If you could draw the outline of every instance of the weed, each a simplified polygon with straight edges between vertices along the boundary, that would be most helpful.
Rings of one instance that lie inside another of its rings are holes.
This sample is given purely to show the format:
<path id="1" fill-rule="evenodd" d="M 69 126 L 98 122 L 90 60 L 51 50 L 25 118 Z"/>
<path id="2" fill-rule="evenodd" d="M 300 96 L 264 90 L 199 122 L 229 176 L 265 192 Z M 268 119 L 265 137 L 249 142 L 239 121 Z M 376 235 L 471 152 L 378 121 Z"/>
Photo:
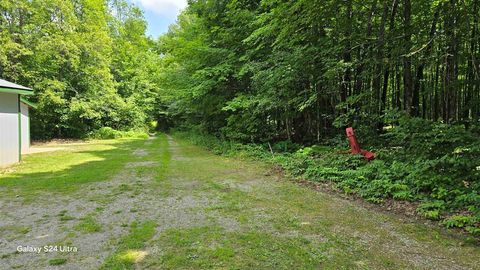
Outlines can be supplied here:
<path id="1" fill-rule="evenodd" d="M 63 258 L 53 258 L 55 259 L 50 259 L 49 261 L 49 265 L 53 266 L 57 265 L 61 265 L 66 263 L 67 261 L 67 259 Z"/>
<path id="2" fill-rule="evenodd" d="M 76 229 L 84 233 L 92 233 L 101 231 L 101 227 L 102 228 L 100 224 L 98 224 L 93 216 L 87 216 L 83 218 L 82 218 L 80 223 L 75 226 Z"/>

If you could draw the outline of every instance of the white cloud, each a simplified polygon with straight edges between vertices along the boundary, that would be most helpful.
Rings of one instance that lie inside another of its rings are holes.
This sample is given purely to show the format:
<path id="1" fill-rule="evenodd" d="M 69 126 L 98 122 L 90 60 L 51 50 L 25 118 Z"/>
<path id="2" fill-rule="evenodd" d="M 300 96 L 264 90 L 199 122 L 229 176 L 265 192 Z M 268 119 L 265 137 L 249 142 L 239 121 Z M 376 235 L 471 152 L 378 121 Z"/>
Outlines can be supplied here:
<path id="1" fill-rule="evenodd" d="M 159 15 L 176 16 L 179 12 L 180 10 L 184 9 L 187 5 L 187 0 L 135 0 L 133 1 L 141 5 L 145 10 L 149 10 Z"/>

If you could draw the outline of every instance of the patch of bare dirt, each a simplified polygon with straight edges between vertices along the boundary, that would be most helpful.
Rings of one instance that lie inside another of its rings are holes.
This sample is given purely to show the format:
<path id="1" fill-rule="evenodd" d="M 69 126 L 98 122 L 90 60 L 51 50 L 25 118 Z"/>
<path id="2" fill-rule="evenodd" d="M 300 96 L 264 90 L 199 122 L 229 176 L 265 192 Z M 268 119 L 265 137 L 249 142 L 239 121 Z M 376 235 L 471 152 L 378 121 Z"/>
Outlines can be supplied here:
<path id="1" fill-rule="evenodd" d="M 154 161 L 143 161 L 139 162 L 130 162 L 126 164 L 126 168 L 130 168 L 147 167 L 153 167 L 157 165 L 158 163 Z"/>
<path id="2" fill-rule="evenodd" d="M 72 145 L 76 145 L 87 144 L 89 143 L 85 140 L 71 139 L 52 139 L 54 140 L 42 141 L 33 141 L 31 145 L 34 146 L 40 146 L 59 145 L 66 145 L 64 144 Z"/>
<path id="3" fill-rule="evenodd" d="M 144 157 L 148 155 L 148 151 L 145 149 L 136 149 L 132 154 L 137 157 Z"/>

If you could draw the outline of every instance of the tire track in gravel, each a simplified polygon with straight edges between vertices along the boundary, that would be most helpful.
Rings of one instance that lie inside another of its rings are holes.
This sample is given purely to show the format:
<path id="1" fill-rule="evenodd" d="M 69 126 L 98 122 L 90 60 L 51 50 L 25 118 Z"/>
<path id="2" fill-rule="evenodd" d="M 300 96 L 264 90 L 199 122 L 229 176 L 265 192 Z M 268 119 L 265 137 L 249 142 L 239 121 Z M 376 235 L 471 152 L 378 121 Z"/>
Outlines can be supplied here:
<path id="1" fill-rule="evenodd" d="M 160 151 L 153 149 L 134 149 L 131 153 L 132 161 L 125 164 L 124 169 L 109 180 L 87 184 L 81 191 L 65 196 L 50 196 L 46 194 L 33 203 L 25 204 L 21 199 L 10 201 L 4 201 L 0 199 L 0 209 L 2 213 L 8 213 L 5 218 L 0 219 L 0 228 L 5 227 L 23 226 L 31 229 L 26 233 L 16 233 L 14 229 L 0 238 L 0 252 L 1 258 L 0 269 L 10 269 L 14 268 L 29 269 L 96 269 L 103 263 L 105 259 L 115 251 L 115 244 L 120 237 L 128 233 L 128 227 L 133 221 L 141 222 L 152 219 L 157 225 L 158 232 L 171 228 L 187 227 L 200 224 L 206 224 L 205 214 L 197 209 L 208 206 L 209 200 L 191 196 L 174 196 L 162 197 L 157 195 L 162 191 L 152 185 L 154 175 L 147 173 L 140 176 L 135 171 L 140 168 L 147 169 L 163 165 L 154 160 L 148 160 L 136 161 L 137 158 L 148 158 L 149 151 Z M 65 264 L 56 266 L 48 266 L 48 260 L 58 257 L 59 253 L 15 253 L 17 246 L 24 246 L 41 247 L 56 244 L 63 244 L 77 247 L 78 252 L 60 255 L 68 260 Z M 78 232 L 76 228 L 83 218 L 90 215 L 94 216 L 96 221 L 102 228 L 99 232 L 87 233 Z M 147 148 L 152 144 L 151 139 L 144 142 Z M 61 213 L 67 216 L 66 220 L 61 221 Z"/>

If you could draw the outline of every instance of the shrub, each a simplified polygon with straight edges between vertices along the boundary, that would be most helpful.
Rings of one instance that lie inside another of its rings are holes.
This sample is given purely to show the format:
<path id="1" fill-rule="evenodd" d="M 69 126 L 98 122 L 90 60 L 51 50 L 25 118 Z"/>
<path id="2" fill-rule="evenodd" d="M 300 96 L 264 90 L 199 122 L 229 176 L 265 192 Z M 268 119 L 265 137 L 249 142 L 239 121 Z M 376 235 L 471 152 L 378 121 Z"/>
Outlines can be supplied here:
<path id="1" fill-rule="evenodd" d="M 109 139 L 128 138 L 148 138 L 148 134 L 144 131 L 140 130 L 120 131 L 114 129 L 109 127 L 103 127 L 99 129 L 90 133 L 88 137 L 92 139 Z"/>

